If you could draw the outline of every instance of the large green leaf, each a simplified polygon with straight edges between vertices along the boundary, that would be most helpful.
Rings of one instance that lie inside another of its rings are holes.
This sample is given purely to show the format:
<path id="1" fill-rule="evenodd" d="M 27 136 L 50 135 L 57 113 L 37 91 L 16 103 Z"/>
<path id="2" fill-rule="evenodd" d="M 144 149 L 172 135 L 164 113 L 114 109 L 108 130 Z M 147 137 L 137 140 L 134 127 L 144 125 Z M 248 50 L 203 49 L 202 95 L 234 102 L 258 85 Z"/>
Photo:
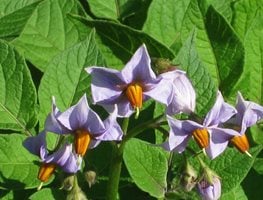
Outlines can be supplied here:
<path id="1" fill-rule="evenodd" d="M 0 38 L 11 37 L 13 37 L 18 36 L 24 27 L 27 21 L 32 14 L 36 7 L 41 1 L 21 1 L 25 4 L 18 3 L 20 2 L 16 0 L 15 1 L 11 0 L 4 0 L 3 2 L 1 1 L 2 6 L 3 6 L 0 10 L 1 15 L 0 16 Z M 12 7 L 12 10 L 10 10 L 10 7 Z M 16 2 L 16 4 L 13 3 Z"/>
<path id="2" fill-rule="evenodd" d="M 162 42 L 168 46 L 175 45 L 176 42 L 180 44 L 181 40 L 180 32 L 183 18 L 191 0 L 181 1 L 183 0 L 156 0 L 152 2 L 148 11 L 147 19 L 144 25 L 143 30 L 144 31 L 158 40 Z"/>
<path id="3" fill-rule="evenodd" d="M 38 7 L 34 12 L 28 21 L 23 31 L 20 36 L 13 43 L 18 50 L 24 54 L 27 59 L 31 62 L 38 68 L 43 71 L 45 70 L 47 64 L 54 56 L 78 42 L 84 39 L 82 34 L 75 28 L 75 24 L 67 17 L 67 13 L 82 14 L 79 4 L 74 0 L 44 0 Z"/>
<path id="4" fill-rule="evenodd" d="M 87 74 L 84 69 L 86 67 L 95 65 L 102 66 L 104 65 L 104 61 L 101 55 L 95 42 L 94 36 L 94 32 L 91 33 L 87 39 L 79 43 L 68 49 L 63 52 L 50 62 L 41 82 L 39 91 L 40 111 L 40 123 L 43 123 L 47 115 L 51 110 L 51 98 L 53 95 L 56 99 L 56 102 L 59 108 L 63 110 L 68 108 L 72 104 L 77 102 L 82 95 L 86 92 L 90 94 L 89 87 L 90 89 L 90 80 Z"/>
<path id="5" fill-rule="evenodd" d="M 33 188 L 37 187 L 40 183 L 37 177 L 39 167 L 33 163 L 38 158 L 28 152 L 22 145 L 22 143 L 25 138 L 26 137 L 21 135 L 15 134 L 11 134 L 9 135 L 0 135 L 0 187 L 2 188 L 15 190 Z"/>
<path id="6" fill-rule="evenodd" d="M 203 1 L 199 0 L 191 0 L 188 6 L 182 21 L 181 34 L 181 38 L 183 42 L 186 40 L 193 30 L 194 28 L 196 31 L 196 49 L 199 56 L 202 61 L 205 65 L 204 65 L 206 69 L 212 77 L 214 81 L 217 85 L 218 81 L 218 79 L 217 64 L 216 59 L 214 55 L 212 46 L 208 37 L 207 32 L 205 25 L 204 13 L 202 11 L 202 5 Z"/>
<path id="7" fill-rule="evenodd" d="M 164 197 L 166 186 L 166 177 L 168 169 L 168 162 L 164 153 L 161 149 L 141 140 L 135 138 L 128 141 L 125 147 L 124 154 L 124 161 L 130 175 L 133 179 L 137 186 L 142 190 L 149 193 L 150 195 L 155 197 L 160 198 Z"/>
<path id="8" fill-rule="evenodd" d="M 232 88 L 236 83 L 241 75 L 243 70 L 244 60 L 244 48 L 241 42 L 232 29 L 225 19 L 211 6 L 210 6 L 207 12 L 206 17 L 206 27 L 207 31 L 213 50 L 214 55 L 216 59 L 219 82 L 219 87 L 223 94 L 228 95 Z"/>
<path id="9" fill-rule="evenodd" d="M 74 18 L 78 20 L 92 28 L 95 28 L 96 30 L 99 46 L 103 55 L 107 61 L 107 65 L 114 68 L 121 69 L 126 62 L 131 58 L 133 54 L 137 49 L 140 46 L 144 43 L 146 44 L 148 50 L 151 57 L 161 57 L 165 58 L 172 59 L 174 56 L 171 50 L 165 46 L 148 35 L 141 31 L 136 30 L 124 25 L 119 24 L 112 22 L 97 20 L 90 21 L 83 18 Z"/>
<path id="10" fill-rule="evenodd" d="M 263 41 L 263 18 L 259 16 L 259 17 L 254 18 L 253 22 L 244 39 L 245 54 L 245 58 L 244 71 L 241 77 L 238 82 L 232 90 L 233 93 L 236 94 L 236 91 L 239 90 L 243 92 L 245 97 L 258 103 L 263 104 L 263 86 L 262 88 L 263 82 Z"/>
<path id="11" fill-rule="evenodd" d="M 205 115 L 206 113 L 209 109 L 214 101 L 216 92 L 216 86 L 205 66 L 205 64 L 198 54 L 196 44 L 197 40 L 195 32 L 193 32 L 192 35 L 188 38 L 178 54 L 176 60 L 177 63 L 180 63 L 180 67 L 186 71 L 195 89 L 197 96 L 197 106 L 196 111 L 202 115 Z"/>
<path id="12" fill-rule="evenodd" d="M 222 155 L 211 161 L 209 166 L 214 170 L 215 170 L 220 177 L 221 177 L 222 183 L 222 189 L 224 193 L 226 193 L 230 191 L 234 188 L 238 187 L 243 180 L 247 175 L 253 164 L 258 153 L 262 150 L 262 146 L 258 146 L 250 149 L 249 151 L 253 157 L 252 158 L 247 156 L 246 154 L 242 154 L 239 152 L 234 148 L 228 148 Z"/>
<path id="13" fill-rule="evenodd" d="M 248 200 L 248 198 L 247 198 L 245 193 L 241 186 L 237 186 L 239 187 L 233 189 L 227 193 L 224 193 L 220 199 L 223 200 Z"/>
<path id="14" fill-rule="evenodd" d="M 233 12 L 232 7 L 233 1 L 231 0 L 216 0 L 212 1 L 212 4 L 216 11 L 218 12 L 227 19 L 228 22 L 232 22 L 231 21 L 233 17 Z"/>
<path id="15" fill-rule="evenodd" d="M 234 15 L 231 23 L 233 27 L 239 36 L 242 40 L 244 39 L 247 32 L 250 28 L 250 27 L 253 23 L 254 19 L 258 16 L 262 16 L 263 12 L 263 1 L 261 0 L 253 1 L 255 0 L 239 0 L 241 1 L 236 1 L 231 8 L 234 12 Z"/>
<path id="16" fill-rule="evenodd" d="M 37 107 L 36 91 L 31 78 L 30 73 L 25 62 L 24 58 L 15 51 L 13 47 L 2 41 L 0 41 L 0 129 L 10 129 L 28 132 L 28 128 L 29 129 L 35 126 L 37 119 Z"/>

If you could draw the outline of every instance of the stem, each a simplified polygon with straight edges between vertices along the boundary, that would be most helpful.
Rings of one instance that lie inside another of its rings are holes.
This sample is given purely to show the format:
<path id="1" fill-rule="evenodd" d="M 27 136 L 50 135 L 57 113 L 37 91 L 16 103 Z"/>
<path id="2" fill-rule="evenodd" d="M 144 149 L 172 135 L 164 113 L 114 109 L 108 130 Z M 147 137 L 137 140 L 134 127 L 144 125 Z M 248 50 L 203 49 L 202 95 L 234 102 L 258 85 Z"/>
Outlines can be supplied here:
<path id="1" fill-rule="evenodd" d="M 119 183 L 122 165 L 123 156 L 123 152 L 125 144 L 127 140 L 122 140 L 121 145 L 120 143 L 119 147 L 117 143 L 113 143 L 112 158 L 110 166 L 109 179 L 108 185 L 107 188 L 106 199 L 109 200 L 116 200 L 118 195 Z M 128 127 L 129 122 L 129 118 L 125 118 L 123 121 L 122 125 L 122 129 L 125 136 L 126 135 Z"/>

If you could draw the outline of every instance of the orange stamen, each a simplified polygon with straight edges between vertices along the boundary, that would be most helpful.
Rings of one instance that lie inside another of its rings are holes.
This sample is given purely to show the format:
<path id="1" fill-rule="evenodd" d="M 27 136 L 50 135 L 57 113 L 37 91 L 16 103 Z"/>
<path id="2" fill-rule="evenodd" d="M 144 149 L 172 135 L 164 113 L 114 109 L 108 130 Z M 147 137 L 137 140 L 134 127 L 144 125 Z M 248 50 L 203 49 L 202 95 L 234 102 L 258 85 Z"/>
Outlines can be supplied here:
<path id="1" fill-rule="evenodd" d="M 91 136 L 89 132 L 85 130 L 77 130 L 75 133 L 74 141 L 76 154 L 81 155 L 79 156 L 84 156 L 86 152 L 91 141 Z"/>
<path id="2" fill-rule="evenodd" d="M 208 147 L 209 143 L 209 134 L 207 130 L 208 129 L 203 128 L 205 129 L 197 129 L 193 131 L 193 136 L 195 140 L 201 149 Z"/>
<path id="3" fill-rule="evenodd" d="M 244 153 L 248 152 L 248 150 L 250 146 L 247 138 L 245 134 L 244 134 L 240 136 L 234 136 L 231 140 L 232 144 L 242 153 Z"/>
<path id="4" fill-rule="evenodd" d="M 56 165 L 51 163 L 42 163 L 42 164 L 39 170 L 38 175 L 38 179 L 42 182 L 46 182 L 54 172 L 56 168 Z"/>
<path id="5" fill-rule="evenodd" d="M 139 110 L 142 106 L 143 96 L 143 89 L 141 85 L 137 83 L 131 83 L 133 84 L 129 84 L 125 91 L 125 93 L 132 106 L 134 109 L 139 108 Z"/>

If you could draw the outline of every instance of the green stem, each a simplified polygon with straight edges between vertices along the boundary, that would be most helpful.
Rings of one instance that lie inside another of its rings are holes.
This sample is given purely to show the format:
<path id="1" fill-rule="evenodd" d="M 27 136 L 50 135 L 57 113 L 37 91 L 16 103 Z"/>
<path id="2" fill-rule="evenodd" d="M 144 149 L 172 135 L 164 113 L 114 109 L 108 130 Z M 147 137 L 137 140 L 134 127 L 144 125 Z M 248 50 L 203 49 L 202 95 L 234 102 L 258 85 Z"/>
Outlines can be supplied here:
<path id="1" fill-rule="evenodd" d="M 124 140 L 123 139 L 119 146 L 117 143 L 113 143 L 112 158 L 110 166 L 109 179 L 108 185 L 107 188 L 106 199 L 109 200 L 116 200 L 118 195 L 119 182 L 120 178 L 121 171 L 122 165 L 123 156 L 123 152 L 126 141 Z M 129 118 L 125 118 L 123 121 L 122 125 L 122 129 L 125 136 L 126 135 L 129 123 Z"/>
<path id="2" fill-rule="evenodd" d="M 117 143 L 113 143 L 112 160 L 111 160 L 109 176 L 109 180 L 107 188 L 106 199 L 109 200 L 116 200 L 118 195 L 119 182 L 120 178 L 122 164 L 123 158 L 123 153 L 126 142 L 130 139 L 143 131 L 148 128 L 154 127 L 161 122 L 162 122 L 163 116 L 162 114 L 154 119 L 148 121 L 137 126 L 131 130 L 132 131 L 127 132 L 128 126 L 128 118 L 124 119 L 123 123 L 122 124 L 122 129 L 124 133 L 124 137 L 122 141 L 119 146 Z"/>

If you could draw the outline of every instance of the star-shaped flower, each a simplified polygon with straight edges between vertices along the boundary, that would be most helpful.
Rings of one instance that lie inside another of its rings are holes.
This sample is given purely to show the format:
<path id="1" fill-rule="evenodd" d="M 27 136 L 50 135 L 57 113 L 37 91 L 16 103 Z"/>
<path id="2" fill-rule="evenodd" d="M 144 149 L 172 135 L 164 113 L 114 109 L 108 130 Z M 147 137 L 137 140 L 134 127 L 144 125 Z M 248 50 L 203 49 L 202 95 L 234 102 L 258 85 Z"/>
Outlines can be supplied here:
<path id="1" fill-rule="evenodd" d="M 64 172 L 69 173 L 76 173 L 79 169 L 79 167 L 77 163 L 77 156 L 72 151 L 72 145 L 66 143 L 60 148 L 57 151 L 50 153 L 47 151 L 46 137 L 47 132 L 43 131 L 36 136 L 28 137 L 23 143 L 24 147 L 33 154 L 39 156 L 41 160 L 41 166 L 39 170 L 38 177 L 38 179 L 42 182 L 46 182 L 53 173 L 55 170 L 58 165 Z"/>
<path id="2" fill-rule="evenodd" d="M 185 150 L 187 144 L 190 138 L 193 137 L 201 148 L 205 150 L 206 154 L 212 159 L 213 159 L 223 152 L 227 146 L 229 141 L 233 136 L 237 135 L 236 131 L 229 129 L 217 127 L 222 123 L 223 123 L 236 113 L 235 108 L 228 104 L 224 102 L 223 98 L 220 92 L 218 92 L 216 102 L 212 108 L 207 114 L 202 124 L 189 120 L 179 120 L 175 119 L 170 116 L 167 116 L 168 123 L 170 127 L 170 131 L 168 141 L 163 144 L 163 146 L 166 150 L 179 152 L 180 153 Z"/>
<path id="3" fill-rule="evenodd" d="M 142 45 L 135 53 L 129 62 L 125 66 L 121 71 L 116 71 L 118 70 L 95 66 L 86 68 L 87 73 L 91 74 L 92 78 L 92 82 L 91 86 L 93 102 L 102 105 L 107 111 L 111 111 L 115 103 L 118 107 L 118 116 L 123 117 L 129 117 L 135 110 L 138 116 L 139 111 L 142 107 L 143 102 L 150 98 L 155 100 L 166 105 L 170 101 L 171 89 L 172 87 L 167 82 L 163 82 L 161 76 L 157 77 L 151 68 L 150 62 L 150 58 L 145 45 Z"/>
<path id="4" fill-rule="evenodd" d="M 248 154 L 250 156 L 248 152 L 249 147 L 249 143 L 247 138 L 245 134 L 247 128 L 252 126 L 257 123 L 257 121 L 261 120 L 263 117 L 263 107 L 251 101 L 245 101 L 241 93 L 239 92 L 238 91 L 236 107 L 237 113 L 233 119 L 229 120 L 229 124 L 230 122 L 232 124 L 234 128 L 239 134 L 231 139 L 231 141 L 234 145 L 240 152 Z"/>
<path id="5" fill-rule="evenodd" d="M 101 141 L 121 140 L 123 134 L 121 128 L 116 120 L 117 116 L 117 111 L 116 109 L 110 114 L 108 118 L 103 121 L 100 118 L 89 106 L 87 100 L 86 95 L 84 95 L 77 104 L 71 107 L 64 112 L 60 112 L 53 101 L 53 111 L 49 116 L 46 121 L 45 128 L 48 131 L 60 134 L 72 134 L 74 137 L 74 145 L 76 153 L 81 156 L 84 156 L 88 148 L 93 148 L 97 146 Z"/>

